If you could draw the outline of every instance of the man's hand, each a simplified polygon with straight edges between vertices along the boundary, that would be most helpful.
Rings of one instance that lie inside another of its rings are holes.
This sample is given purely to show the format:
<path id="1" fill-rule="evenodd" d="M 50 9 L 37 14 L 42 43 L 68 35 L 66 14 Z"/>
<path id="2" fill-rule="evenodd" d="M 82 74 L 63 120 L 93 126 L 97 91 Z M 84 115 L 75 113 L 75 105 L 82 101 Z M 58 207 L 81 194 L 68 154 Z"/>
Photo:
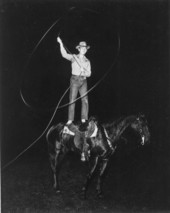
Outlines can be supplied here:
<path id="1" fill-rule="evenodd" d="M 86 75 L 86 69 L 83 67 L 80 68 L 81 74 L 82 75 Z"/>
<path id="2" fill-rule="evenodd" d="M 62 39 L 61 41 L 60 37 L 57 37 L 57 42 L 60 44 L 62 44 Z"/>
<path id="3" fill-rule="evenodd" d="M 80 67 L 80 71 L 83 72 L 84 70 L 84 68 L 82 67 Z"/>

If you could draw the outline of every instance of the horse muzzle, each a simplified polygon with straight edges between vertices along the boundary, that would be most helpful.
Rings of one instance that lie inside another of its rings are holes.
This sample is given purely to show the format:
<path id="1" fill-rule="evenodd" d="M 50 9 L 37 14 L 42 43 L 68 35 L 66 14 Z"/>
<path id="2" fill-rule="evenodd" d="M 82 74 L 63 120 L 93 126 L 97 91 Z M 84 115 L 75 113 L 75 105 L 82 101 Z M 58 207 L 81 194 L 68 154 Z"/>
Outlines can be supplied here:
<path id="1" fill-rule="evenodd" d="M 141 146 L 142 145 L 146 144 L 145 143 L 145 136 L 142 136 Z"/>

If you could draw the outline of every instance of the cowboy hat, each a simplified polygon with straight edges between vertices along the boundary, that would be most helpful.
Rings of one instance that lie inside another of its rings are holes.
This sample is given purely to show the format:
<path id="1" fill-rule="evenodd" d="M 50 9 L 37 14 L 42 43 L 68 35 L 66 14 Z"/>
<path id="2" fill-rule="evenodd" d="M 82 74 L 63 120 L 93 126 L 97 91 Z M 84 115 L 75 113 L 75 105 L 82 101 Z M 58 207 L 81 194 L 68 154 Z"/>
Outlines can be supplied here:
<path id="1" fill-rule="evenodd" d="M 85 41 L 82 41 L 78 43 L 80 44 L 76 46 L 76 49 L 78 49 L 82 47 L 86 47 L 87 50 L 88 48 L 89 50 L 90 46 L 89 47 Z"/>

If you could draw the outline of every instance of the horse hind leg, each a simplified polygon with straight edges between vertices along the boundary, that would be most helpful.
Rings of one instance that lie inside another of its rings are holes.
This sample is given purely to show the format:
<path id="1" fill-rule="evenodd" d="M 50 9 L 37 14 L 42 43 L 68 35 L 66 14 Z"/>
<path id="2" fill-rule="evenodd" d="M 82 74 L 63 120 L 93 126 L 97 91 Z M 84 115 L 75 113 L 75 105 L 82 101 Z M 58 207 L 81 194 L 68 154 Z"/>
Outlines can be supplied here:
<path id="1" fill-rule="evenodd" d="M 64 156 L 61 152 L 60 148 L 59 150 L 56 150 L 55 155 L 51 155 L 50 153 L 50 162 L 53 174 L 53 186 L 56 192 L 56 193 L 60 193 L 59 177 L 59 173 L 61 168 L 61 161 L 63 160 Z"/>
<path id="2" fill-rule="evenodd" d="M 59 153 L 54 154 L 56 155 L 51 155 L 50 153 L 50 161 L 51 167 L 53 174 L 53 186 L 56 191 L 56 192 L 60 192 L 59 186 L 58 173 L 58 167 L 57 169 L 58 165 L 58 161 Z"/>
<path id="3" fill-rule="evenodd" d="M 90 172 L 88 174 L 84 185 L 82 189 L 82 194 L 84 199 L 86 199 L 87 190 L 90 183 L 92 179 L 94 173 L 96 169 L 98 162 L 98 157 L 97 157 L 93 159 L 91 163 L 92 163 L 91 166 Z"/>

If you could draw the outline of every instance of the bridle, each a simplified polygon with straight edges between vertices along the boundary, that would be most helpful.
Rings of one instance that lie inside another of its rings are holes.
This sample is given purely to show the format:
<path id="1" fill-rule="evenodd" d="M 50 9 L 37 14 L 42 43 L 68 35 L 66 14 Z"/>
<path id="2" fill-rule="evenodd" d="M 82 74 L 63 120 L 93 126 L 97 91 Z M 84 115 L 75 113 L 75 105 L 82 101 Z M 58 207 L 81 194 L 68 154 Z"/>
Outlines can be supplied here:
<path id="1" fill-rule="evenodd" d="M 136 118 L 137 124 L 138 127 L 137 127 L 140 135 L 142 139 L 141 144 L 142 145 L 146 144 L 145 143 L 145 135 L 143 131 L 143 126 L 142 125 L 143 121 L 141 121 L 141 117 L 137 117 L 139 118 Z"/>

